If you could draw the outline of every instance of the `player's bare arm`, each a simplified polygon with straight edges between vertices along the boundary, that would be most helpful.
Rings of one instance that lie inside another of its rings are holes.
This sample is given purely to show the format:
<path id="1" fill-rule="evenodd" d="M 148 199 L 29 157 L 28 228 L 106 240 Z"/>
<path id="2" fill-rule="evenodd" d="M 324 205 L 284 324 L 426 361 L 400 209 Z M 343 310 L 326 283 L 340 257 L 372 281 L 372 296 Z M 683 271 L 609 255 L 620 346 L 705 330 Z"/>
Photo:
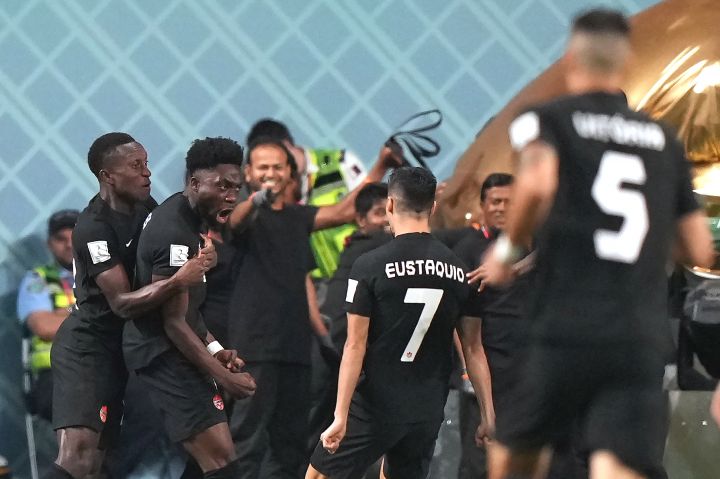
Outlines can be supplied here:
<path id="1" fill-rule="evenodd" d="M 388 170 L 400 166 L 402 161 L 390 148 L 383 146 L 374 165 L 363 182 L 344 197 L 339 203 L 332 205 L 320 207 L 315 218 L 314 226 L 314 230 L 319 230 L 352 222 L 355 216 L 355 209 L 354 207 L 355 199 L 360 190 L 368 183 L 381 181 Z"/>
<path id="2" fill-rule="evenodd" d="M 240 372 L 241 368 L 245 365 L 244 361 L 238 357 L 236 349 L 224 349 L 211 333 L 208 331 L 205 339 L 206 347 L 213 357 L 214 357 L 229 370 L 232 372 Z"/>
<path id="3" fill-rule="evenodd" d="M 162 308 L 163 327 L 168 337 L 184 356 L 204 373 L 216 380 L 230 395 L 236 398 L 241 398 L 253 395 L 256 387 L 253 377 L 246 373 L 235 373 L 226 368 L 226 365 L 217 360 L 208 350 L 206 346 L 190 327 L 185 319 L 189 304 L 189 293 L 185 290 L 181 290 L 164 302 Z M 162 276 L 153 275 L 153 283 L 166 279 Z"/>
<path id="4" fill-rule="evenodd" d="M 492 391 L 490 371 L 482 341 L 481 330 L 482 319 L 464 316 L 459 323 L 459 335 L 463 350 L 467 372 L 476 394 L 481 416 L 481 422 L 476 433 L 476 441 L 479 447 L 480 442 L 487 444 L 493 435 L 495 426 L 495 414 L 492 396 Z"/>
<path id="5" fill-rule="evenodd" d="M 687 214 L 680 218 L 677 223 L 677 241 L 675 251 L 676 260 L 683 263 L 706 268 L 710 268 L 715 261 L 715 254 L 712 236 L 707 225 L 707 217 L 701 209 Z"/>
<path id="6" fill-rule="evenodd" d="M 519 168 L 513 189 L 512 208 L 509 209 L 505 234 L 488 252 L 482 265 L 468 274 L 468 279 L 471 284 L 481 282 L 488 285 L 505 283 L 511 279 L 514 274 L 511 265 L 517 261 L 516 252 L 522 245 L 529 246 L 533 232 L 543 220 L 551 206 L 557 189 L 558 175 L 558 159 L 555 149 L 543 141 L 533 141 L 519 152 Z"/>
<path id="7" fill-rule="evenodd" d="M 121 263 L 98 275 L 96 281 L 114 313 L 118 316 L 126 320 L 134 319 L 143 313 L 158 307 L 173 294 L 183 288 L 202 282 L 204 275 L 212 265 L 216 264 L 217 259 L 213 243 L 206 239 L 206 243 L 198 256 L 189 260 L 171 277 L 132 291 L 125 269 Z"/>
<path id="8" fill-rule="evenodd" d="M 369 325 L 369 317 L 348 313 L 348 334 L 344 349 L 339 373 L 337 397 L 333 423 L 320 435 L 323 446 L 328 452 L 333 453 L 337 450 L 346 433 L 347 418 L 351 400 L 358 382 L 366 350 Z"/>

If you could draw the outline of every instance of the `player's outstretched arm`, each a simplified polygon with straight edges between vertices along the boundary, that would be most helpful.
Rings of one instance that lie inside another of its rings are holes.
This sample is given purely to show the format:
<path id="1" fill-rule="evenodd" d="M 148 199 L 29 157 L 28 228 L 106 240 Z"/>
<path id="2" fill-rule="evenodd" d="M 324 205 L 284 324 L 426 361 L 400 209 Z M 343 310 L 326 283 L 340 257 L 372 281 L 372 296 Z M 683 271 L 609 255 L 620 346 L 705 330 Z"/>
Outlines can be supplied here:
<path id="1" fill-rule="evenodd" d="M 344 349 L 339 372 L 337 397 L 333 423 L 321 435 L 321 440 L 325 449 L 332 454 L 336 451 L 345 435 L 348 414 L 351 400 L 355 390 L 360 374 L 366 350 L 369 325 L 369 318 L 348 312 L 348 334 Z"/>
<path id="2" fill-rule="evenodd" d="M 234 373 L 221 362 L 217 360 L 185 320 L 189 305 L 189 293 L 183 289 L 169 298 L 162 306 L 163 327 L 169 339 L 185 357 L 203 372 L 214 379 L 231 395 L 236 398 L 241 398 L 253 395 L 256 387 L 254 379 L 247 373 Z M 153 282 L 163 280 L 163 277 L 153 275 Z"/>
<path id="3" fill-rule="evenodd" d="M 368 183 L 381 181 L 386 173 L 389 169 L 399 167 L 402 163 L 402 159 L 397 156 L 389 147 L 383 146 L 379 153 L 378 158 L 363 182 L 346 195 L 341 201 L 334 205 L 324 206 L 319 208 L 315 218 L 313 229 L 319 230 L 344 224 L 354 222 L 355 214 L 354 203 L 359 191 Z"/>
<path id="4" fill-rule="evenodd" d="M 216 253 L 213 245 L 206 243 L 198 256 L 187 261 L 173 276 L 132 291 L 123 265 L 119 263 L 98 275 L 96 281 L 112 310 L 117 316 L 126 320 L 134 319 L 142 314 L 158 307 L 173 294 L 182 289 L 194 284 L 202 282 L 204 275 L 212 265 L 216 264 Z"/>
<path id="5" fill-rule="evenodd" d="M 480 409 L 481 422 L 476 433 L 476 442 L 482 442 L 487 443 L 493 435 L 495 426 L 495 415 L 492 397 L 491 377 L 488 363 L 481 337 L 481 318 L 464 316 L 460 322 L 460 337 L 468 375 L 475 391 Z"/>

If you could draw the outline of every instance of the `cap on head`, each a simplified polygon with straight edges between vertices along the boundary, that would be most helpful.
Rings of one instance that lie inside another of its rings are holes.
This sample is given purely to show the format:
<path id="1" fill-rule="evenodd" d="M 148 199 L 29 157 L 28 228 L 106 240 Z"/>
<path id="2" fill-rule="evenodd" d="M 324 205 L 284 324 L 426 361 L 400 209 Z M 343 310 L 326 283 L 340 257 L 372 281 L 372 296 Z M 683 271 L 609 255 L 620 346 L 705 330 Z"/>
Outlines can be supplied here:
<path id="1" fill-rule="evenodd" d="M 235 141 L 229 138 L 217 137 L 207 137 L 204 139 L 198 139 L 194 140 L 186 155 L 186 182 L 197 170 L 206 169 L 211 169 L 223 164 L 233 164 L 241 166 L 243 161 L 243 148 Z"/>
<path id="2" fill-rule="evenodd" d="M 74 228 L 79 216 L 79 211 L 72 209 L 65 209 L 53 213 L 48 220 L 48 236 L 51 236 L 64 229 L 69 228 Z"/>
<path id="3" fill-rule="evenodd" d="M 99 173 L 105 166 L 106 161 L 118 146 L 134 142 L 136 141 L 133 137 L 126 133 L 120 132 L 111 132 L 98 137 L 92 144 L 88 152 L 88 164 L 90 169 L 95 176 L 99 178 Z"/>

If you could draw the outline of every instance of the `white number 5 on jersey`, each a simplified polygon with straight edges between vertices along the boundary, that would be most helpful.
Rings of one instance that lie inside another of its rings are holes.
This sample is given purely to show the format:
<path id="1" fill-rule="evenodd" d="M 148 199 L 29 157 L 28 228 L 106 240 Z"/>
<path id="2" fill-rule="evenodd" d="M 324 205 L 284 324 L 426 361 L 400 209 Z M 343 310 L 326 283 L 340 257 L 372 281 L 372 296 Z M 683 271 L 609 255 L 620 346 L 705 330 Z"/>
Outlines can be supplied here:
<path id="1" fill-rule="evenodd" d="M 623 183 L 642 185 L 646 182 L 646 172 L 641 158 L 636 155 L 607 150 L 603 155 L 592 189 L 592 196 L 602 211 L 610 215 L 623 217 L 623 222 L 619 231 L 599 229 L 594 232 L 594 243 L 597 256 L 602 259 L 631 264 L 637 261 L 649 227 L 648 213 L 645 198 L 641 192 L 621 188 Z"/>
<path id="2" fill-rule="evenodd" d="M 444 292 L 442 289 L 418 288 L 408 288 L 404 301 L 405 303 L 422 304 L 424 305 L 417 324 L 411 337 L 401 357 L 401 362 L 413 362 L 438 308 Z"/>

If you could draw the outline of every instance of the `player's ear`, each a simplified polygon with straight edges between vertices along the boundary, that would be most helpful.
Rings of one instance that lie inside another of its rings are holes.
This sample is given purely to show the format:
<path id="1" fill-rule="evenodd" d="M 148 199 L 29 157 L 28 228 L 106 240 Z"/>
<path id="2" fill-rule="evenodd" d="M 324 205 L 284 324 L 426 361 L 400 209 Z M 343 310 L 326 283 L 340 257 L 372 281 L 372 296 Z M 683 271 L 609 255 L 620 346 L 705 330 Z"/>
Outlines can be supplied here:
<path id="1" fill-rule="evenodd" d="M 249 161 L 245 163 L 243 171 L 244 173 L 245 178 L 245 182 L 250 185 L 251 179 L 251 165 Z"/>
<path id="2" fill-rule="evenodd" d="M 434 215 L 437 208 L 437 201 L 433 201 L 433 203 L 432 207 L 430 211 L 430 215 L 428 216 L 432 217 Z"/>
<path id="3" fill-rule="evenodd" d="M 393 214 L 394 210 L 394 200 L 392 197 L 388 196 L 386 204 L 386 212 L 388 215 Z"/>
<path id="4" fill-rule="evenodd" d="M 199 180 L 194 175 L 190 177 L 189 181 L 189 185 L 191 188 L 193 192 L 197 193 L 199 189 Z"/>
<path id="5" fill-rule="evenodd" d="M 114 180 L 110 174 L 106 169 L 101 169 L 98 173 L 98 178 L 100 182 L 104 182 L 110 184 L 114 184 Z"/>

